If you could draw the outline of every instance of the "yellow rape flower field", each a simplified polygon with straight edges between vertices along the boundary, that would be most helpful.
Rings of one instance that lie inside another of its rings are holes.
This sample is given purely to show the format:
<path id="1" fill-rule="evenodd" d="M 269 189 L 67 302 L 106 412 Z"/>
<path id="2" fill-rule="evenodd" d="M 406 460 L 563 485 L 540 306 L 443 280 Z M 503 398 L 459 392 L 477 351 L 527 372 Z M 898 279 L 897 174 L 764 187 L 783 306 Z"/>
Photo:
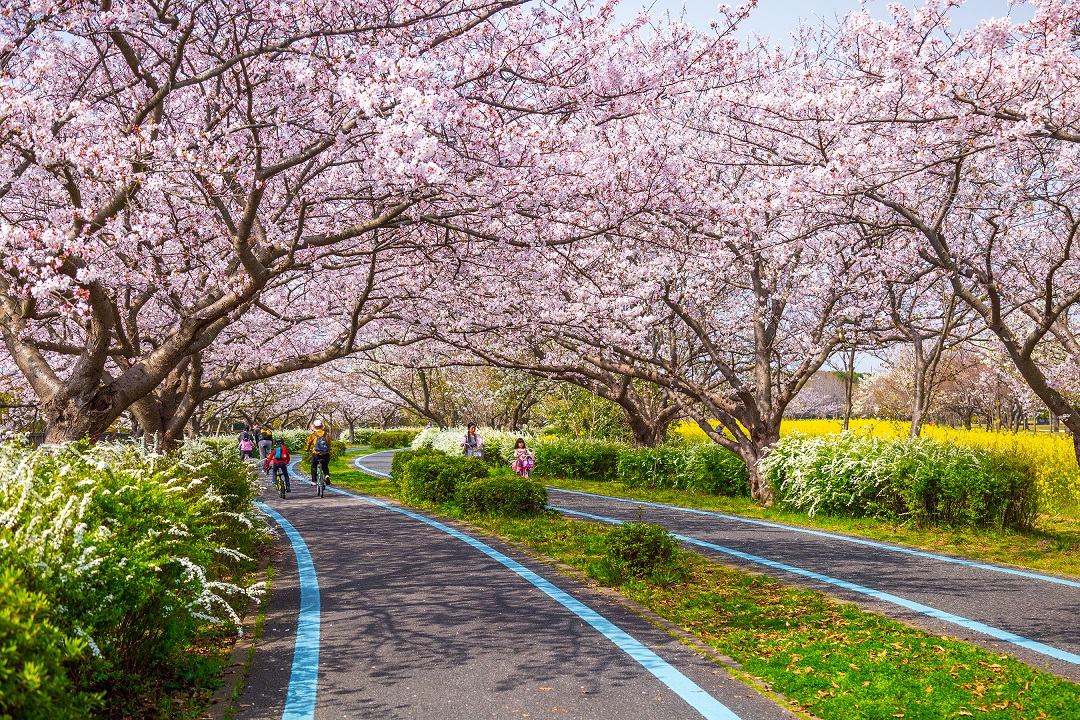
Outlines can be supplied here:
<path id="1" fill-rule="evenodd" d="M 963 446 L 980 447 L 1024 459 L 1034 471 L 1040 492 L 1041 511 L 1046 515 L 1063 518 L 1080 519 L 1080 470 L 1077 466 L 1072 438 L 1065 433 L 1033 432 L 1000 432 L 977 429 L 968 430 L 936 425 L 924 425 L 922 432 L 923 437 Z M 909 436 L 910 422 L 869 419 L 853 419 L 850 423 L 850 432 L 884 438 L 903 438 Z M 843 423 L 838 420 L 783 420 L 781 428 L 781 435 L 797 433 L 812 436 L 841 433 Z M 674 434 L 688 441 L 708 441 L 706 434 L 694 423 L 683 422 L 672 428 Z"/>

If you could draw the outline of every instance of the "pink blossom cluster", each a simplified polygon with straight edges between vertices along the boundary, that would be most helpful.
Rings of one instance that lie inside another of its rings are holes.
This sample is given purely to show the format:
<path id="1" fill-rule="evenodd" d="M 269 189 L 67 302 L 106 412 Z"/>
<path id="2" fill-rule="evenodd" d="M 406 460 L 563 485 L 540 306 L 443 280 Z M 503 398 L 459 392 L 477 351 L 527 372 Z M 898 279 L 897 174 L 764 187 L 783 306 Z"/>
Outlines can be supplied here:
<path id="1" fill-rule="evenodd" d="M 790 48 L 734 39 L 732 29 L 755 9 L 727 10 L 709 33 L 643 16 L 623 27 L 612 21 L 612 1 L 562 0 L 444 3 L 420 0 L 398 7 L 368 0 L 220 0 L 167 10 L 137 0 L 100 5 L 60 0 L 12 3 L 0 19 L 0 215 L 0 322 L 8 357 L 40 399 L 54 439 L 97 433 L 129 408 L 146 427 L 176 439 L 201 405 L 243 386 L 364 353 L 384 364 L 404 345 L 429 342 L 486 362 L 567 380 L 620 397 L 643 386 L 753 464 L 776 438 L 784 411 L 837 349 L 867 342 L 945 346 L 960 334 L 994 343 L 1032 393 L 1058 416 L 1074 416 L 1080 276 L 1075 237 L 1080 227 L 1080 61 L 1074 47 L 1080 7 L 1066 0 L 1037 0 L 1031 21 L 992 20 L 969 32 L 950 29 L 951 0 L 929 0 L 915 12 L 895 5 L 887 22 L 856 11 L 838 28 L 803 27 Z"/>

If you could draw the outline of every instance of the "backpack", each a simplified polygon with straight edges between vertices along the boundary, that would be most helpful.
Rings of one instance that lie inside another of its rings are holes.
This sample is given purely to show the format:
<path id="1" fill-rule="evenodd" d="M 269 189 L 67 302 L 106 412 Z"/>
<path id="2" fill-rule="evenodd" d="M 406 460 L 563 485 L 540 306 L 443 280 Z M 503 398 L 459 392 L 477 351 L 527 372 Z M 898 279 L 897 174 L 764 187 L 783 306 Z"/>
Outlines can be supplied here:
<path id="1" fill-rule="evenodd" d="M 276 460 L 283 460 L 283 452 L 284 446 L 280 444 L 276 449 L 275 447 L 273 458 Z"/>
<path id="2" fill-rule="evenodd" d="M 260 431 L 260 436 L 262 440 L 271 441 L 272 443 L 273 433 L 269 428 L 265 428 Z"/>
<path id="3" fill-rule="evenodd" d="M 317 435 L 314 447 L 314 452 L 318 454 L 325 454 L 330 452 L 330 446 L 326 433 Z"/>

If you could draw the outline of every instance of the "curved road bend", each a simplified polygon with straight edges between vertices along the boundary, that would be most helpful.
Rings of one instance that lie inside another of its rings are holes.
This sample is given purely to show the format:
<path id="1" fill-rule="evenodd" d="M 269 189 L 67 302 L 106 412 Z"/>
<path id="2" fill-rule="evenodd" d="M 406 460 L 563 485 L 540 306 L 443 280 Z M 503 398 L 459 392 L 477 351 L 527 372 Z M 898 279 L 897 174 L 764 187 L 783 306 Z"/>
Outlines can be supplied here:
<path id="1" fill-rule="evenodd" d="M 514 718 L 529 717 L 682 719 L 702 716 L 667 686 L 598 631 L 529 582 L 467 543 L 419 520 L 363 500 L 331 493 L 319 500 L 308 483 L 296 481 L 292 495 L 283 501 L 267 488 L 262 499 L 294 527 L 310 550 L 321 598 L 318 680 L 313 718 Z M 484 537 L 480 539 L 595 610 L 676 669 L 743 720 L 792 719 L 785 710 L 631 612 L 518 551 Z M 284 532 L 279 537 L 276 575 L 265 626 L 240 704 L 239 718 L 283 718 L 297 628 L 299 596 L 296 561 Z"/>
<path id="2" fill-rule="evenodd" d="M 939 634 L 955 636 L 1080 681 L 1080 625 L 1075 621 L 1080 612 L 1080 583 L 983 563 L 965 564 L 963 559 L 912 553 L 909 549 L 799 528 L 712 513 L 549 488 L 549 503 L 557 509 L 620 521 L 636 520 L 640 504 L 646 521 L 662 525 L 682 537 L 765 559 L 773 566 L 699 545 L 689 545 L 693 550 L 751 570 L 768 573 L 790 583 L 813 587 Z M 949 620 L 943 620 L 884 599 L 806 575 L 817 574 L 877 593 L 886 593 L 902 600 L 988 626 L 1047 647 L 1037 649 L 996 638 Z M 364 457 L 367 468 L 383 474 L 389 473 L 390 452 Z M 778 563 L 803 571 L 797 574 L 774 566 Z"/>
<path id="3" fill-rule="evenodd" d="M 1015 568 L 997 568 L 990 563 L 962 564 L 944 556 L 928 557 L 882 543 L 862 543 L 844 537 L 808 532 L 804 529 L 697 512 L 687 509 L 646 504 L 642 506 L 645 521 L 665 526 L 675 534 L 859 586 L 1012 633 L 1050 648 L 1038 651 L 988 635 L 858 591 L 700 545 L 690 545 L 695 551 L 848 599 L 932 631 L 974 642 L 996 651 L 1008 653 L 1025 662 L 1080 681 L 1080 626 L 1075 622 L 1080 610 L 1080 583 L 1031 573 L 1034 577 L 1016 573 Z M 632 521 L 637 518 L 639 502 L 549 488 L 549 503 L 557 509 L 623 521 Z"/>

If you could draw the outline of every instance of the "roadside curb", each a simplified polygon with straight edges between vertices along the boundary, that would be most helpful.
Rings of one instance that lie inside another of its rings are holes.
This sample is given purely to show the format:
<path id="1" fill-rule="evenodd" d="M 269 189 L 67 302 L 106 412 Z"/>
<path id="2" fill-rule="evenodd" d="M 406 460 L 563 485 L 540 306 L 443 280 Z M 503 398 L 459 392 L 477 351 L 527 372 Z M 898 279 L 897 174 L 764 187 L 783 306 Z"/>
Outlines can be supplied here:
<path id="1" fill-rule="evenodd" d="M 243 634 L 234 645 L 228 662 L 221 677 L 223 684 L 214 692 L 209 706 L 200 716 L 202 720 L 223 720 L 234 706 L 238 689 L 246 676 L 248 661 L 258 641 L 257 624 L 265 602 L 269 599 L 270 589 L 260 599 L 250 598 L 244 616 L 242 627 Z M 271 556 L 276 548 L 272 543 L 260 562 L 257 571 L 258 576 L 268 581 L 268 572 Z"/>

